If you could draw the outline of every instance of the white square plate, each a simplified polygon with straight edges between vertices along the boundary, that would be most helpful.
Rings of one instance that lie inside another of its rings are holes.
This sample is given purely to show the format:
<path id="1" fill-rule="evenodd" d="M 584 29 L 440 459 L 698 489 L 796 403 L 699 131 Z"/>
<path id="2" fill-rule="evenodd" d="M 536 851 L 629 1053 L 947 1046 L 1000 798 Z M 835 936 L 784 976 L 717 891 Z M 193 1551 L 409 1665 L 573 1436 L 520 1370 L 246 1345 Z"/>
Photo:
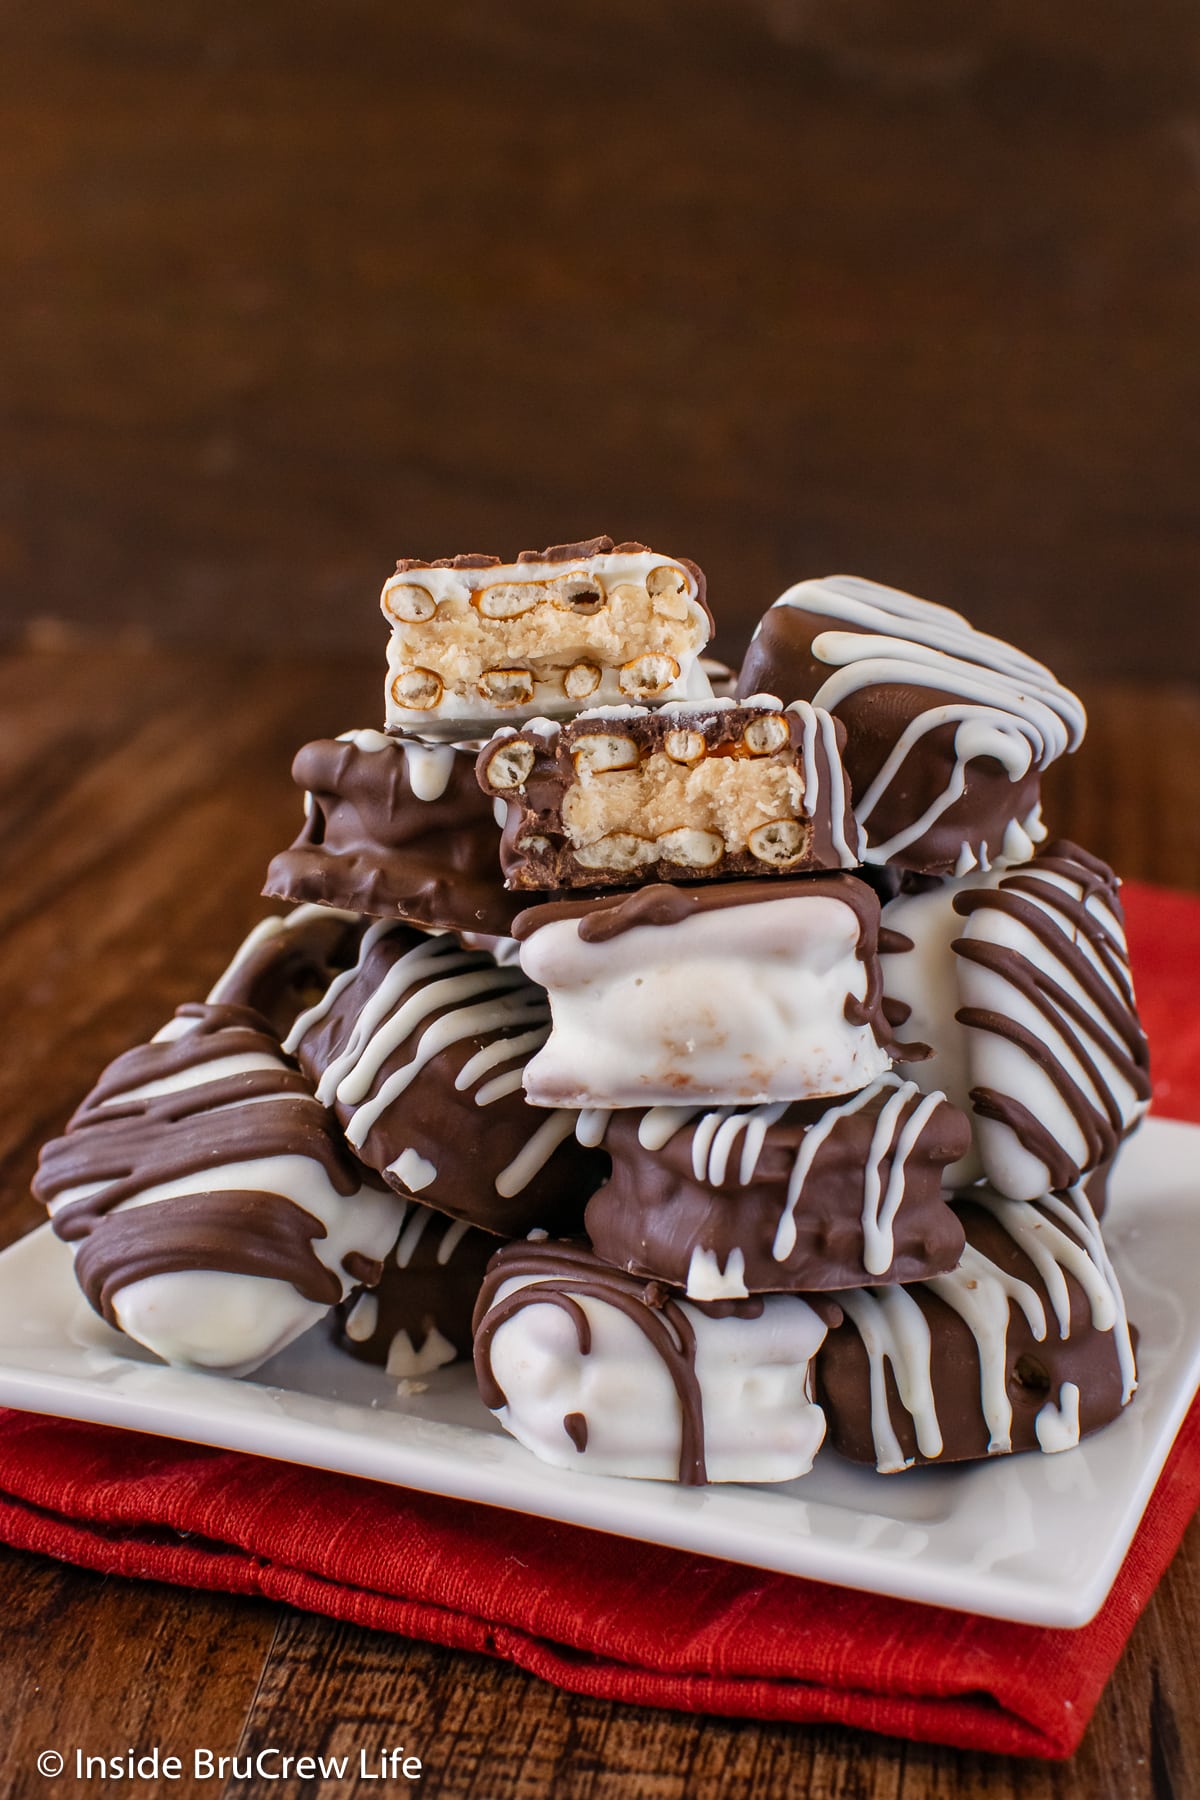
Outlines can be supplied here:
<path id="1" fill-rule="evenodd" d="M 1077 1628 L 1096 1614 L 1112 1584 L 1200 1378 L 1200 1127 L 1151 1119 L 1123 1152 L 1104 1231 L 1134 1322 L 1140 1327 L 1138 1395 L 1114 1425 L 1074 1450 L 882 1477 L 823 1451 L 808 1478 L 779 1486 L 687 1488 L 560 1471 L 541 1464 L 497 1427 L 477 1397 L 469 1364 L 438 1372 L 420 1394 L 400 1397 L 388 1376 L 337 1351 L 321 1326 L 247 1380 L 170 1369 L 113 1332 L 87 1308 L 74 1282 L 69 1251 L 44 1226 L 0 1255 L 0 1404 L 169 1436 L 505 1507 L 772 1570 L 1031 1624 Z"/>

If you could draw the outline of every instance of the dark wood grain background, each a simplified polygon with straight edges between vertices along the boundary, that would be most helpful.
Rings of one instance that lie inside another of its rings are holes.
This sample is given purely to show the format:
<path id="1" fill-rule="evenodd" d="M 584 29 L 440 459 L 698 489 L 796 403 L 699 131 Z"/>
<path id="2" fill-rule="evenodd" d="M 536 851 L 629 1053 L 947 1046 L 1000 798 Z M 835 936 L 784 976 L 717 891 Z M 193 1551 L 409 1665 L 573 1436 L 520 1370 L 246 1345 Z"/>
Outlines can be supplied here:
<path id="1" fill-rule="evenodd" d="M 729 653 L 786 581 L 842 567 L 914 587 L 1023 642 L 1081 685 L 1093 713 L 1088 745 L 1050 780 L 1048 817 L 1135 876 L 1200 887 L 1200 11 L 1192 0 L 576 0 L 325 0 L 10 0 L 0 24 L 0 1011 L 10 1024 L 0 1068 L 0 1242 L 35 1222 L 26 1189 L 38 1143 L 58 1128 L 101 1064 L 206 986 L 255 916 L 261 871 L 297 816 L 286 765 L 304 737 L 378 720 L 383 685 L 379 583 L 397 554 L 520 548 L 609 529 L 700 560 Z M 1071 1765 L 1046 1768 L 854 1735 L 657 1714 L 564 1696 L 508 1668 L 252 1603 L 99 1579 L 28 1556 L 0 1556 L 0 1795 L 51 1795 L 32 1765 L 44 1746 L 346 1744 L 403 1728 L 444 1800 L 791 1800 L 1195 1800 L 1200 1793 L 1200 1539 L 1194 1524 Z"/>
<path id="2" fill-rule="evenodd" d="M 0 380 L 0 578 L 6 624 L 53 642 L 56 626 L 293 646 L 381 643 L 376 593 L 396 554 L 521 548 L 609 529 L 700 560 L 731 651 L 784 582 L 842 567 L 911 585 L 1027 642 L 1064 672 L 1200 678 L 1200 551 L 1196 499 L 1200 428 L 1200 13 L 1191 0 L 697 0 L 444 0 L 433 6 L 375 1 L 10 0 L 0 38 Z"/>

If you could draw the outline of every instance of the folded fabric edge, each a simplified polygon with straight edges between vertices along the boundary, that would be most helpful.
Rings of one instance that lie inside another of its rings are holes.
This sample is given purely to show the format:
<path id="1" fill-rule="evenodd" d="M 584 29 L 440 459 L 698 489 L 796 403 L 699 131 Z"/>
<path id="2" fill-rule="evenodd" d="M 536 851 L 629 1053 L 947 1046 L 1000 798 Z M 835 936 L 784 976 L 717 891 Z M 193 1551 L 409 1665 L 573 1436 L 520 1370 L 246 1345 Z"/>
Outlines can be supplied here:
<path id="1" fill-rule="evenodd" d="M 357 1585 L 353 1557 L 334 1575 L 295 1565 L 276 1533 L 270 1555 L 249 1519 L 238 1543 L 204 1528 L 215 1517 L 174 1467 L 172 1456 L 253 1465 L 255 1459 L 131 1433 L 23 1413 L 0 1414 L 32 1435 L 34 1451 L 10 1460 L 5 1488 L 0 1488 L 0 1540 L 102 1572 L 264 1597 L 361 1625 L 498 1657 L 569 1690 L 637 1704 L 788 1721 L 838 1721 L 877 1732 L 974 1749 L 1037 1757 L 1067 1757 L 1075 1750 L 1127 1638 L 1165 1570 L 1200 1499 L 1200 1403 L 1179 1435 L 1114 1589 L 1097 1620 L 1077 1634 L 978 1620 L 975 1625 L 1032 1640 L 963 1657 L 975 1679 L 932 1689 L 886 1692 L 845 1682 L 831 1687 L 817 1674 L 707 1673 L 616 1656 L 603 1641 L 585 1645 L 539 1633 L 535 1625 L 448 1606 L 441 1600 Z M 46 1476 L 50 1442 L 61 1454 L 75 1434 L 83 1434 L 107 1473 L 73 1480 Z M 1063 1698 L 1026 1679 L 1030 1657 L 1075 1666 L 1074 1694 Z M 942 1610 L 898 1601 L 894 1605 L 928 1620 L 935 1634 Z M 150 1470 L 138 1446 L 173 1465 Z M 799 1584 L 820 1593 L 821 1583 Z"/>
<path id="2" fill-rule="evenodd" d="M 331 1582 L 309 1572 L 267 1561 L 232 1546 L 188 1542 L 157 1529 L 143 1534 L 125 1526 L 115 1533 L 63 1517 L 1 1494 L 0 1538 L 11 1546 L 101 1573 L 266 1599 L 370 1629 L 494 1657 L 561 1688 L 591 1697 L 673 1710 L 792 1723 L 839 1723 L 870 1731 L 965 1749 L 1042 1758 L 1070 1757 L 1086 1725 L 1086 1716 L 1065 1718 L 1061 1737 L 1043 1731 L 1005 1708 L 991 1694 L 947 1697 L 890 1696 L 778 1678 L 671 1675 L 572 1650 L 509 1625 L 494 1623 L 438 1605 L 401 1599 L 374 1590 Z"/>

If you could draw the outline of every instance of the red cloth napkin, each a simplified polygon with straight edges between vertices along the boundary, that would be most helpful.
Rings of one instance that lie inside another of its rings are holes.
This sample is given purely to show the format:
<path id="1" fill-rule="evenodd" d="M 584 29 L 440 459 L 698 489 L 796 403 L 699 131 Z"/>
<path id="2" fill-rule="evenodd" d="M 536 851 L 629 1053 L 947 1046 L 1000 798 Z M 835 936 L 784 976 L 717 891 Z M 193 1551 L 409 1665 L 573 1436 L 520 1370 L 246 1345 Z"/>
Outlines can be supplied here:
<path id="1" fill-rule="evenodd" d="M 105 1572 L 268 1597 L 382 1630 L 498 1656 L 574 1692 L 689 1711 L 795 1721 L 830 1720 L 906 1737 L 998 1752 L 1063 1758 L 1074 1751 L 1122 1648 L 1200 1501 L 1200 1401 L 1183 1427 L 1118 1580 L 1098 1618 L 1079 1631 L 1048 1630 L 993 1621 L 749 1569 L 471 1504 L 115 1430 L 9 1412 L 0 1414 L 0 1540 Z M 1130 885 L 1126 895 L 1140 997 L 1154 1047 L 1158 1109 L 1200 1121 L 1200 900 Z"/>

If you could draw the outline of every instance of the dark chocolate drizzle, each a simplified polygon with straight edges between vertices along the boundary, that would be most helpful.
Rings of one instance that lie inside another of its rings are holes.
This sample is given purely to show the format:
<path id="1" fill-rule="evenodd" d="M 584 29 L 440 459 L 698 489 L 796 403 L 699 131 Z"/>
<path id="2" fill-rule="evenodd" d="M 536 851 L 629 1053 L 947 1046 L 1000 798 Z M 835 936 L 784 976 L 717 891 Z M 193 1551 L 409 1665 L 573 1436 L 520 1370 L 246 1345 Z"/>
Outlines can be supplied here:
<path id="1" fill-rule="evenodd" d="M 1073 844 L 1059 841 L 993 888 L 973 889 L 956 897 L 954 909 L 965 918 L 986 910 L 1011 918 L 1026 929 L 1086 994 L 1088 1006 L 1023 954 L 1010 947 L 963 937 L 952 946 L 956 955 L 1000 976 L 1045 1018 L 1055 1036 L 1065 1043 L 1093 1085 L 1099 1104 L 1074 1080 L 1048 1041 L 1003 1013 L 965 1006 L 954 1015 L 963 1026 L 992 1034 L 1014 1045 L 1052 1084 L 1076 1121 L 1087 1149 L 1079 1167 L 1049 1129 L 1017 1097 L 984 1087 L 972 1089 L 971 1100 L 978 1114 L 1006 1126 L 1028 1152 L 1046 1164 L 1052 1189 L 1069 1188 L 1085 1170 L 1112 1158 L 1127 1128 L 1120 1107 L 1093 1054 L 1095 1048 L 1116 1068 L 1140 1101 L 1150 1097 L 1147 1043 L 1137 1015 L 1126 957 L 1120 943 L 1086 903 L 1096 895 L 1118 921 L 1123 921 L 1118 880 L 1106 864 Z M 1056 874 L 1080 890 L 1074 895 L 1041 877 Z M 1085 943 L 1095 955 L 1104 975 L 1081 946 Z"/>
<path id="2" fill-rule="evenodd" d="M 380 1260 L 352 1250 L 342 1260 L 342 1265 L 348 1276 L 355 1282 L 364 1287 L 373 1288 L 377 1286 L 382 1276 L 384 1265 Z"/>
<path id="3" fill-rule="evenodd" d="M 639 1327 L 670 1373 L 681 1408 L 681 1434 L 678 1478 L 681 1484 L 699 1486 L 707 1482 L 702 1391 L 695 1370 L 696 1343 L 694 1330 L 677 1298 L 659 1283 L 646 1283 L 601 1263 L 584 1244 L 560 1241 L 533 1244 L 526 1242 L 509 1245 L 492 1258 L 475 1311 L 475 1366 L 483 1403 L 495 1412 L 506 1404 L 506 1396 L 496 1380 L 491 1361 L 491 1344 L 498 1328 L 527 1305 L 548 1304 L 560 1307 L 573 1321 L 581 1356 L 591 1353 L 591 1334 L 580 1296 L 614 1306 Z M 505 1281 L 528 1276 L 535 1278 L 497 1303 L 494 1297 Z M 564 1424 L 579 1450 L 582 1446 L 564 1419 Z"/>
<path id="4" fill-rule="evenodd" d="M 115 1303 L 121 1291 L 135 1282 L 158 1275 L 187 1271 L 211 1271 L 287 1281 L 306 1299 L 329 1308 L 342 1297 L 342 1284 L 313 1251 L 313 1241 L 326 1235 L 324 1224 L 284 1196 L 248 1190 L 218 1190 L 172 1198 L 114 1214 L 81 1242 L 75 1263 L 76 1278 L 91 1306 L 113 1326 L 120 1328 Z"/>
<path id="5" fill-rule="evenodd" d="M 175 1016 L 197 1021 L 184 1035 L 140 1045 L 111 1063 L 70 1121 L 65 1134 L 44 1148 L 34 1183 L 34 1194 L 48 1206 L 75 1187 L 95 1189 L 59 1209 L 52 1220 L 56 1236 L 78 1246 L 76 1268 L 87 1298 L 112 1321 L 113 1296 L 127 1283 L 155 1273 L 204 1268 L 261 1275 L 288 1281 L 304 1296 L 330 1305 L 342 1296 L 343 1284 L 316 1256 L 311 1243 L 326 1230 L 312 1215 L 282 1195 L 259 1191 L 213 1189 L 118 1210 L 147 1189 L 238 1163 L 291 1154 L 319 1163 L 336 1192 L 349 1197 L 362 1185 L 363 1174 L 302 1074 L 286 1062 L 264 1018 L 245 1006 L 220 1003 L 182 1006 Z M 165 1093 L 125 1099 L 132 1090 L 231 1056 L 269 1055 L 275 1066 L 205 1081 Z M 346 1260 L 347 1278 L 366 1279 L 365 1259 Z"/>
<path id="6" fill-rule="evenodd" d="M 881 956 L 910 952 L 915 948 L 912 938 L 881 923 L 878 935 L 878 949 Z M 898 998 L 884 994 L 880 1003 L 883 1016 L 894 1032 L 903 1027 L 911 1016 L 913 1010 L 910 1004 Z M 920 1040 L 902 1041 L 897 1038 L 891 1047 L 895 1061 L 907 1063 L 928 1060 L 933 1054 L 932 1047 Z"/>
<path id="7" fill-rule="evenodd" d="M 543 926 L 565 919 L 579 919 L 581 940 L 588 942 L 606 941 L 639 926 L 671 926 L 696 913 L 789 898 L 823 895 L 842 901 L 854 910 L 860 925 L 860 939 L 875 951 L 880 905 L 871 887 L 849 874 L 810 876 L 770 882 L 770 886 L 749 882 L 686 885 L 677 883 L 655 883 L 630 891 L 551 902 L 525 909 L 514 922 L 513 935 L 523 941 Z"/>
<path id="8" fill-rule="evenodd" d="M 588 1428 L 586 1416 L 581 1411 L 565 1414 L 563 1422 L 565 1431 L 576 1449 L 581 1454 L 586 1451 L 588 1439 Z"/>
<path id="9" fill-rule="evenodd" d="M 617 905 L 587 915 L 580 920 L 579 937 L 584 942 L 605 942 L 640 926 L 673 926 L 703 909 L 696 902 L 693 892 L 664 883 L 637 890 Z"/>
<path id="10" fill-rule="evenodd" d="M 103 1108 L 108 1119 L 139 1110 L 149 1102 L 137 1101 L 114 1108 L 111 1103 L 134 1088 L 165 1079 L 216 1060 L 249 1054 L 266 1054 L 279 1059 L 279 1045 L 263 1018 L 249 1007 L 231 1003 L 204 1004 L 192 1003 L 179 1007 L 174 1017 L 197 1019 L 196 1027 L 176 1038 L 149 1041 L 123 1053 L 107 1066 L 68 1124 L 68 1133 L 89 1120 Z M 228 1097 L 214 1102 L 211 1085 L 159 1097 L 165 1102 L 185 1100 L 185 1111 L 194 1110 L 201 1094 L 205 1105 L 226 1104 Z M 295 1070 L 281 1067 L 278 1075 L 268 1070 L 274 1091 L 311 1092 Z"/>

